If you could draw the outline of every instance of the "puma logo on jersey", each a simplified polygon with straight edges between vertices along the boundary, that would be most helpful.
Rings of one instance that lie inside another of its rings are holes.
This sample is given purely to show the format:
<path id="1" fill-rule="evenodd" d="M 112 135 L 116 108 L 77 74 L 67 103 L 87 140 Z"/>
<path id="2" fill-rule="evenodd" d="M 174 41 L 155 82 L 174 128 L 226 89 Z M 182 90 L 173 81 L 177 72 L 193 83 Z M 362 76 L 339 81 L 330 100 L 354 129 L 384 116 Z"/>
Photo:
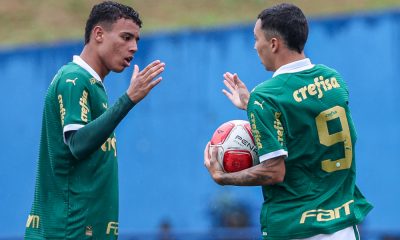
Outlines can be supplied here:
<path id="1" fill-rule="evenodd" d="M 262 104 L 265 102 L 263 100 L 260 104 L 260 102 L 256 100 L 255 102 L 254 100 L 254 104 L 261 107 L 261 109 L 265 110 L 264 109 Z"/>
<path id="2" fill-rule="evenodd" d="M 66 83 L 70 82 L 73 83 L 74 87 L 76 85 L 75 82 L 78 78 L 74 78 L 76 79 L 71 80 L 73 79 L 68 79 L 67 78 Z"/>

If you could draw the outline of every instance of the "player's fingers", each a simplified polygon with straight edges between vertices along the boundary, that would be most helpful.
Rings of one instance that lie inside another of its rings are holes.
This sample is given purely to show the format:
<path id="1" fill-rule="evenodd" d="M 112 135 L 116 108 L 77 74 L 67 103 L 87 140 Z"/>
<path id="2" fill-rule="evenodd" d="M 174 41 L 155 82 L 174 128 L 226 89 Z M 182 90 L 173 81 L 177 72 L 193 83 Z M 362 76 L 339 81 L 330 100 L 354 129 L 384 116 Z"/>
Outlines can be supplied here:
<path id="1" fill-rule="evenodd" d="M 236 85 L 240 87 L 245 87 L 245 84 L 241 81 L 236 73 L 233 75 L 233 79 L 235 84 Z"/>
<path id="2" fill-rule="evenodd" d="M 152 62 L 145 67 L 141 72 L 143 74 L 149 71 L 150 69 L 158 64 L 162 63 L 161 62 L 160 60 L 156 60 Z"/>
<path id="3" fill-rule="evenodd" d="M 138 65 L 135 64 L 134 66 L 134 70 L 132 75 L 132 79 L 135 79 L 137 76 L 139 72 L 139 68 Z"/>
<path id="4" fill-rule="evenodd" d="M 162 77 L 159 77 L 159 78 L 149 83 L 148 88 L 150 90 L 160 83 L 162 79 Z"/>
<path id="5" fill-rule="evenodd" d="M 231 84 L 234 84 L 230 82 L 231 81 L 225 80 L 223 82 L 224 84 L 230 91 L 231 92 L 233 93 L 235 90 L 235 86 Z"/>
<path id="6" fill-rule="evenodd" d="M 165 69 L 163 66 L 159 66 L 159 67 L 154 69 L 154 71 L 148 71 L 151 72 L 150 74 L 146 76 L 146 78 L 149 82 L 150 81 L 156 77 L 158 75 L 162 73 Z"/>
<path id="7" fill-rule="evenodd" d="M 215 147 L 211 148 L 211 153 L 210 160 L 214 162 L 216 162 L 218 158 L 218 147 Z"/>
<path id="8" fill-rule="evenodd" d="M 228 72 L 223 75 L 225 80 L 229 82 L 227 83 L 230 83 L 233 88 L 235 84 L 234 83 L 233 75 L 230 73 Z"/>
<path id="9" fill-rule="evenodd" d="M 208 141 L 205 147 L 204 152 L 204 156 L 207 156 L 207 158 L 211 157 L 209 156 L 210 144 L 211 144 L 210 141 Z"/>
<path id="10" fill-rule="evenodd" d="M 224 89 L 222 91 L 225 96 L 230 100 L 233 101 L 233 95 Z"/>
<path id="11" fill-rule="evenodd" d="M 235 73 L 233 76 L 233 80 L 236 86 L 241 87 L 242 85 L 242 83 L 239 78 L 237 74 Z"/>
<path id="12" fill-rule="evenodd" d="M 210 152 L 209 154 L 210 148 L 210 143 L 209 141 L 206 145 L 205 149 L 204 150 L 204 164 L 208 169 L 210 165 Z"/>
<path id="13" fill-rule="evenodd" d="M 149 69 L 145 72 L 143 72 L 143 74 L 144 78 L 148 81 L 151 81 L 154 77 L 158 75 L 159 73 L 154 75 L 154 73 L 159 71 L 160 69 L 164 70 L 165 63 L 159 63 L 155 65 Z"/>
<path id="14" fill-rule="evenodd" d="M 224 73 L 227 74 L 225 75 L 231 79 L 233 79 L 233 74 L 229 72 Z"/>

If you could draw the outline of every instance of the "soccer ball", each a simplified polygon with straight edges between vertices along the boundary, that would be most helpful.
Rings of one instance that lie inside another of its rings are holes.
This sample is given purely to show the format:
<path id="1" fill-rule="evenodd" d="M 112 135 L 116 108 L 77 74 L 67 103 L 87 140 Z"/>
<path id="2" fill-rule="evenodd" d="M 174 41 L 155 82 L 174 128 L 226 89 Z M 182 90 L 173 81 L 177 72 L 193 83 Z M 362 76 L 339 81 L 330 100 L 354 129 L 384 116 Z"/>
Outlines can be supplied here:
<path id="1" fill-rule="evenodd" d="M 243 170 L 251 167 L 259 163 L 257 151 L 251 131 L 250 125 L 248 121 L 240 120 L 233 120 L 225 123 L 218 127 L 214 133 L 211 139 L 210 146 L 210 150 L 216 147 L 218 148 L 218 160 L 221 165 L 224 168 L 225 172 L 235 172 Z"/>

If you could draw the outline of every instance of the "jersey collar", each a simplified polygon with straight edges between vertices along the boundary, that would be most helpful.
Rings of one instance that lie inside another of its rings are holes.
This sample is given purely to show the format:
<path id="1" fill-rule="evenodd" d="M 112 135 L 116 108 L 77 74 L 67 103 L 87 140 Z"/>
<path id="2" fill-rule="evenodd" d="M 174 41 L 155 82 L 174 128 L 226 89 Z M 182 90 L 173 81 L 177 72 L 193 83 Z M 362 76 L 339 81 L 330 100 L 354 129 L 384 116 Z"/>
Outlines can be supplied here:
<path id="1" fill-rule="evenodd" d="M 312 64 L 309 58 L 306 58 L 304 59 L 292 62 L 282 66 L 276 70 L 272 77 L 274 77 L 281 74 L 288 73 L 292 73 L 299 72 L 305 70 L 310 69 L 315 66 Z"/>
<path id="2" fill-rule="evenodd" d="M 74 55 L 73 58 L 73 62 L 81 67 L 87 71 L 98 81 L 102 83 L 102 81 L 98 74 L 79 56 L 78 55 Z"/>

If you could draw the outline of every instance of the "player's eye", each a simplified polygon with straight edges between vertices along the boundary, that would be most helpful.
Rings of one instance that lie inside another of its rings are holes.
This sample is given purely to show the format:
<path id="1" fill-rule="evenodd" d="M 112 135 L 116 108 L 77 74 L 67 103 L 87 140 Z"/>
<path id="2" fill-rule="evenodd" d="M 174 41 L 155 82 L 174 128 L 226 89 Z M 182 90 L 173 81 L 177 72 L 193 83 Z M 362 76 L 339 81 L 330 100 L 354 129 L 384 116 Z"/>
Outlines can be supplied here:
<path id="1" fill-rule="evenodd" d="M 124 41 L 128 41 L 132 40 L 133 37 L 129 35 L 123 35 L 122 38 Z"/>

